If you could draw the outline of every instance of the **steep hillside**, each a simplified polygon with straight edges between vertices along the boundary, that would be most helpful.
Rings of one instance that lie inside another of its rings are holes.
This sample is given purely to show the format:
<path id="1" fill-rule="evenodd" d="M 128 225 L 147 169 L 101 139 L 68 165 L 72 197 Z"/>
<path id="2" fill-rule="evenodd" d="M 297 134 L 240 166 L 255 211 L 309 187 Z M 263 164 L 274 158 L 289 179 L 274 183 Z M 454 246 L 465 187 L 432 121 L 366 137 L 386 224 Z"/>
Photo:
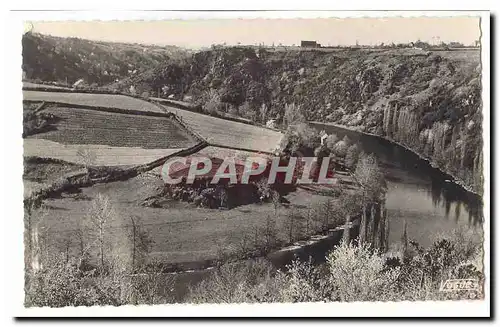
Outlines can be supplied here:
<path id="1" fill-rule="evenodd" d="M 127 91 L 132 85 L 136 92 L 151 92 L 181 98 L 188 95 L 210 113 L 223 112 L 262 122 L 275 117 L 280 124 L 290 116 L 324 122 L 333 122 L 386 137 L 409 147 L 422 155 L 444 170 L 463 180 L 465 184 L 481 192 L 482 182 L 481 93 L 479 51 L 473 50 L 428 52 L 411 49 L 385 50 L 372 51 L 359 49 L 327 51 L 278 51 L 241 47 L 215 49 L 197 53 L 183 63 L 170 64 L 165 63 L 149 71 L 123 80 L 112 86 Z M 286 108 L 299 108 L 297 113 L 287 112 Z M 286 106 L 293 103 L 297 106 Z"/>
<path id="2" fill-rule="evenodd" d="M 94 41 L 72 38 L 64 38 L 27 33 L 22 37 L 23 55 L 23 69 L 26 79 L 66 83 L 71 84 L 82 78 L 88 86 L 94 84 L 101 85 L 108 84 L 116 80 L 142 73 L 162 63 L 175 61 L 186 56 L 187 52 L 180 48 L 173 46 L 164 47 Z"/>

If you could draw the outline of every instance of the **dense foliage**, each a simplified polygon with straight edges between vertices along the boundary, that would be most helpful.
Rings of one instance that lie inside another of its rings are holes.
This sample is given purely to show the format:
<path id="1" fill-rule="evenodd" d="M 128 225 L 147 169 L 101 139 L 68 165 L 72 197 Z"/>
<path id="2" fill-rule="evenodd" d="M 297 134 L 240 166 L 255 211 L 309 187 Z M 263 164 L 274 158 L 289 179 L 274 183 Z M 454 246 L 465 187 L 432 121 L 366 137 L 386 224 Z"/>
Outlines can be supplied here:
<path id="1" fill-rule="evenodd" d="M 110 84 L 116 80 L 142 73 L 165 62 L 171 62 L 186 55 L 186 50 L 173 46 L 150 46 L 85 40 L 76 38 L 63 38 L 31 33 L 25 33 L 22 38 L 23 54 L 23 63 L 22 67 L 27 79 L 61 83 L 72 84 L 81 79 L 89 86 L 93 84 L 98 85 Z"/>
<path id="2" fill-rule="evenodd" d="M 477 291 L 440 292 L 441 281 L 456 278 L 471 278 L 479 280 L 480 285 L 484 281 L 481 245 L 478 235 L 458 230 L 449 235 L 437 237 L 435 242 L 428 248 L 422 248 L 418 243 L 410 241 L 409 250 L 385 253 L 376 252 L 369 246 L 343 243 L 327 255 L 325 264 L 318 265 L 311 262 L 295 261 L 284 270 L 276 271 L 268 261 L 262 259 L 226 264 L 216 267 L 214 272 L 202 281 L 192 285 L 184 301 L 199 303 L 289 302 L 322 301 L 365 301 L 440 300 L 481 298 L 484 294 L 481 289 Z M 66 259 L 62 256 L 53 258 L 50 264 L 35 272 L 28 272 L 26 276 L 26 306 L 76 306 L 175 303 L 174 282 L 171 277 L 145 270 L 139 274 L 132 275 L 117 265 L 112 266 L 105 274 L 84 269 L 81 262 Z"/>
<path id="3" fill-rule="evenodd" d="M 241 266 L 229 265 L 223 266 L 210 278 L 202 282 L 192 289 L 189 300 L 197 303 L 276 302 L 333 301 L 385 301 L 467 299 L 481 297 L 481 292 L 463 292 L 448 293 L 440 292 L 440 281 L 453 278 L 476 278 L 481 282 L 483 277 L 480 242 L 476 235 L 457 230 L 453 234 L 439 238 L 426 250 L 413 241 L 411 249 L 404 254 L 400 252 L 387 254 L 382 254 L 365 245 L 359 246 L 352 243 L 343 243 L 327 255 L 326 265 L 314 265 L 310 262 L 294 262 L 285 270 L 274 273 L 268 263 L 262 261 Z"/>

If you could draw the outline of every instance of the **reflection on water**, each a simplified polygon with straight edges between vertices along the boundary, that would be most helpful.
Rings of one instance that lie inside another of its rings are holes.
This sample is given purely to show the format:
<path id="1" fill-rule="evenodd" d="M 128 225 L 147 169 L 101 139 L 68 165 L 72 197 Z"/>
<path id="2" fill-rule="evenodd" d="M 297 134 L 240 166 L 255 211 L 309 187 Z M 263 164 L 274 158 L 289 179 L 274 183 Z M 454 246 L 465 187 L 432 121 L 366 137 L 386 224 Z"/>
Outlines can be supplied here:
<path id="1" fill-rule="evenodd" d="M 419 242 L 423 245 L 429 245 L 437 234 L 443 234 L 450 230 L 460 227 L 471 229 L 480 229 L 483 221 L 482 210 L 482 199 L 478 196 L 467 191 L 455 184 L 448 181 L 452 178 L 432 167 L 427 161 L 423 160 L 412 152 L 381 138 L 362 134 L 335 126 L 313 123 L 310 124 L 319 130 L 324 130 L 328 133 L 336 133 L 340 138 L 346 135 L 354 141 L 360 142 L 363 151 L 374 154 L 378 157 L 381 167 L 388 182 L 388 189 L 386 206 L 391 225 L 390 239 L 391 243 L 399 243 L 402 234 L 403 220 L 407 220 L 409 237 Z"/>

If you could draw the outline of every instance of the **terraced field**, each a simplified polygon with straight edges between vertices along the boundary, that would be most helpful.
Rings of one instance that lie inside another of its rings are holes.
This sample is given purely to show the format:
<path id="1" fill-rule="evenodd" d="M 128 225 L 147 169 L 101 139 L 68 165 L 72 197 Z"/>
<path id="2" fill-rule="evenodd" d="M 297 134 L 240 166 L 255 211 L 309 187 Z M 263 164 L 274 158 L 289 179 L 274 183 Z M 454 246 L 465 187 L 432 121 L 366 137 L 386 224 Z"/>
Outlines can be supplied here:
<path id="1" fill-rule="evenodd" d="M 283 136 L 283 134 L 279 132 L 265 128 L 218 118 L 186 110 L 171 107 L 161 104 L 165 109 L 174 113 L 181 118 L 184 123 L 205 138 L 209 143 L 213 144 L 246 149 L 257 151 L 272 152 L 278 147 Z"/>
<path id="2" fill-rule="evenodd" d="M 58 122 L 52 125 L 50 131 L 32 136 L 29 138 L 40 138 L 66 144 L 84 144 L 105 145 L 117 147 L 139 147 L 149 149 L 163 149 L 191 147 L 198 142 L 173 119 L 162 117 L 143 116 L 127 114 L 112 113 L 87 109 L 79 109 L 63 107 L 52 107 L 43 110 L 43 112 L 52 114 L 57 117 Z"/>
<path id="3" fill-rule="evenodd" d="M 145 111 L 165 113 L 165 111 L 159 107 L 149 102 L 134 98 L 121 95 L 103 94 L 77 93 L 53 92 L 33 91 L 23 90 L 23 96 L 24 100 L 37 101 L 45 101 L 60 102 L 69 104 L 84 105 L 100 107 L 120 108 L 123 109 Z"/>
<path id="4" fill-rule="evenodd" d="M 81 154 L 83 149 L 91 154 L 92 165 L 102 165 L 107 166 L 124 165 L 128 166 L 148 163 L 194 145 L 199 142 L 176 121 L 170 118 L 105 112 L 91 109 L 82 109 L 63 107 L 50 107 L 41 111 L 55 116 L 54 123 L 48 127 L 46 132 L 31 135 L 24 139 L 24 156 L 31 156 L 64 160 L 68 162 L 82 164 L 84 159 Z"/>
<path id="5" fill-rule="evenodd" d="M 145 149 L 137 147 L 116 147 L 103 145 L 81 144 L 64 144 L 39 138 L 30 138 L 24 140 L 24 156 L 36 156 L 42 158 L 50 158 L 62 160 L 73 163 L 82 164 L 82 158 L 79 152 L 82 148 L 90 151 L 95 157 L 92 162 L 93 165 L 100 166 L 127 166 L 145 164 L 182 150 L 182 148 L 167 149 Z"/>

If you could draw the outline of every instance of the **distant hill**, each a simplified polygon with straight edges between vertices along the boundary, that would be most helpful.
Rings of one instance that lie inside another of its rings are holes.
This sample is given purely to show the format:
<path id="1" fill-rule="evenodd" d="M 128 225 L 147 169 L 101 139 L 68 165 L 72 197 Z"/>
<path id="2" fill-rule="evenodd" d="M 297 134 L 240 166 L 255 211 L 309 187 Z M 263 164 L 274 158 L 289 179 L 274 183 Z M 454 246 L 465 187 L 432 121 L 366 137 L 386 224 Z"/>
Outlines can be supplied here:
<path id="1" fill-rule="evenodd" d="M 22 66 L 26 79 L 66 83 L 71 84 L 82 78 L 89 85 L 103 85 L 111 83 L 126 77 L 130 77 L 144 72 L 161 64 L 172 63 L 188 55 L 188 50 L 173 46 L 150 46 L 146 45 L 117 43 L 87 40 L 76 38 L 63 38 L 31 33 L 27 33 L 22 36 L 23 56 L 23 62 Z"/>

